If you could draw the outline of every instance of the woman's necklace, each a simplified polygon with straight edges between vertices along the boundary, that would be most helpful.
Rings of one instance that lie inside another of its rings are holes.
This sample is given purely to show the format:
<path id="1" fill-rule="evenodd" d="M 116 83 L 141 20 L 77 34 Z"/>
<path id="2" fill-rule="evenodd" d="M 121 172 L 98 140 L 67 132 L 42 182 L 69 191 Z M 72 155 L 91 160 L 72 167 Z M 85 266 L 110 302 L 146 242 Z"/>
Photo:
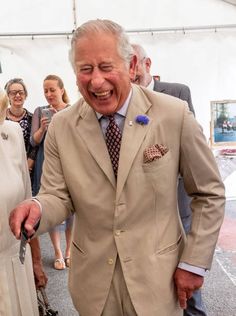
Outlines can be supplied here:
<path id="1" fill-rule="evenodd" d="M 9 107 L 8 109 L 8 113 L 13 117 L 18 119 L 25 115 L 25 110 L 24 108 L 21 114 L 17 114 L 17 115 L 13 113 L 10 109 Z"/>

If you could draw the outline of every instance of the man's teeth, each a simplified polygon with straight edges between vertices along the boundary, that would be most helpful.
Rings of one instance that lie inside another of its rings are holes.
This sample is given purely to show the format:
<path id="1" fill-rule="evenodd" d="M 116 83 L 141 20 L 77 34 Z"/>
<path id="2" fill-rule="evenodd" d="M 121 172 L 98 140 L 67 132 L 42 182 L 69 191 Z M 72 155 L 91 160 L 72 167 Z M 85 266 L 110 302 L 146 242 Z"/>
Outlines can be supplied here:
<path id="1" fill-rule="evenodd" d="M 108 95 L 111 93 L 108 91 L 104 91 L 106 92 L 101 92 L 97 93 L 99 92 L 95 93 L 95 95 L 99 97 L 103 97 Z"/>

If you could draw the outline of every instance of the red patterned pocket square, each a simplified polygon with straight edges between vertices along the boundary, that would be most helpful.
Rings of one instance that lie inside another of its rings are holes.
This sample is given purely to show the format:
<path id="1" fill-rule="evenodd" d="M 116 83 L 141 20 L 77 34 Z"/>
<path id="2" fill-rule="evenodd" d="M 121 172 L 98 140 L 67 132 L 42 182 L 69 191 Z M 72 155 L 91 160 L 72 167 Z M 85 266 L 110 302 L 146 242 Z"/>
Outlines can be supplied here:
<path id="1" fill-rule="evenodd" d="M 157 159 L 159 159 L 166 154 L 169 150 L 167 147 L 161 144 L 156 144 L 151 146 L 146 149 L 145 148 L 144 155 L 144 163 L 148 163 L 153 161 Z"/>

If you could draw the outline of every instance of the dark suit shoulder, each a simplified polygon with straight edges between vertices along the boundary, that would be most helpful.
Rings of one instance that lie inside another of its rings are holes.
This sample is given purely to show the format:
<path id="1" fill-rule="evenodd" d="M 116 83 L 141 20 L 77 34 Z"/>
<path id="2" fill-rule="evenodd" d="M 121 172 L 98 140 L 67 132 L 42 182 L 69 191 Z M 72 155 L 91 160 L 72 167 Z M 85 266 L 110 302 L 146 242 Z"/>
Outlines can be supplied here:
<path id="1" fill-rule="evenodd" d="M 163 82 L 161 81 L 155 80 L 154 83 L 154 91 L 161 92 L 175 96 L 177 96 L 174 94 L 179 94 L 181 90 L 185 90 L 190 91 L 189 87 L 188 86 L 184 84 L 178 83 Z"/>
<path id="2" fill-rule="evenodd" d="M 163 93 L 176 97 L 185 101 L 188 103 L 190 111 L 192 111 L 194 114 L 194 110 L 191 97 L 191 93 L 189 88 L 187 85 L 179 83 L 175 83 L 165 82 L 159 81 L 154 79 L 154 91 L 160 92 Z"/>
<path id="3" fill-rule="evenodd" d="M 166 110 L 174 111 L 175 107 L 177 111 L 179 111 L 179 107 L 183 107 L 184 108 L 186 106 L 184 102 L 179 98 L 177 98 L 168 94 L 156 92 L 141 86 L 135 86 L 135 90 L 134 87 L 135 96 L 137 91 L 138 93 L 139 103 L 142 99 L 142 103 L 146 102 L 150 104 L 155 107 Z M 138 101 L 135 100 L 135 102 L 138 102 Z"/>

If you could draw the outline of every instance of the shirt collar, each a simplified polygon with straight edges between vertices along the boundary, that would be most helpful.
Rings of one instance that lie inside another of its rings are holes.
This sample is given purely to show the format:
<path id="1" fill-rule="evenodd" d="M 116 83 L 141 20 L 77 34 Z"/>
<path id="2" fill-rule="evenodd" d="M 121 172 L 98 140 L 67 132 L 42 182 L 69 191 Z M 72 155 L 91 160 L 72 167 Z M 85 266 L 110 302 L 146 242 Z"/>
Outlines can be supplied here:
<path id="1" fill-rule="evenodd" d="M 116 113 L 124 117 L 126 117 L 126 112 L 127 114 L 128 107 L 132 94 L 132 88 L 131 88 L 128 96 L 123 105 Z M 103 114 L 96 112 L 95 112 L 98 119 L 99 120 L 103 115 Z"/>
<path id="2" fill-rule="evenodd" d="M 152 77 L 151 81 L 147 87 L 147 89 L 152 90 L 154 89 L 154 78 Z"/>

